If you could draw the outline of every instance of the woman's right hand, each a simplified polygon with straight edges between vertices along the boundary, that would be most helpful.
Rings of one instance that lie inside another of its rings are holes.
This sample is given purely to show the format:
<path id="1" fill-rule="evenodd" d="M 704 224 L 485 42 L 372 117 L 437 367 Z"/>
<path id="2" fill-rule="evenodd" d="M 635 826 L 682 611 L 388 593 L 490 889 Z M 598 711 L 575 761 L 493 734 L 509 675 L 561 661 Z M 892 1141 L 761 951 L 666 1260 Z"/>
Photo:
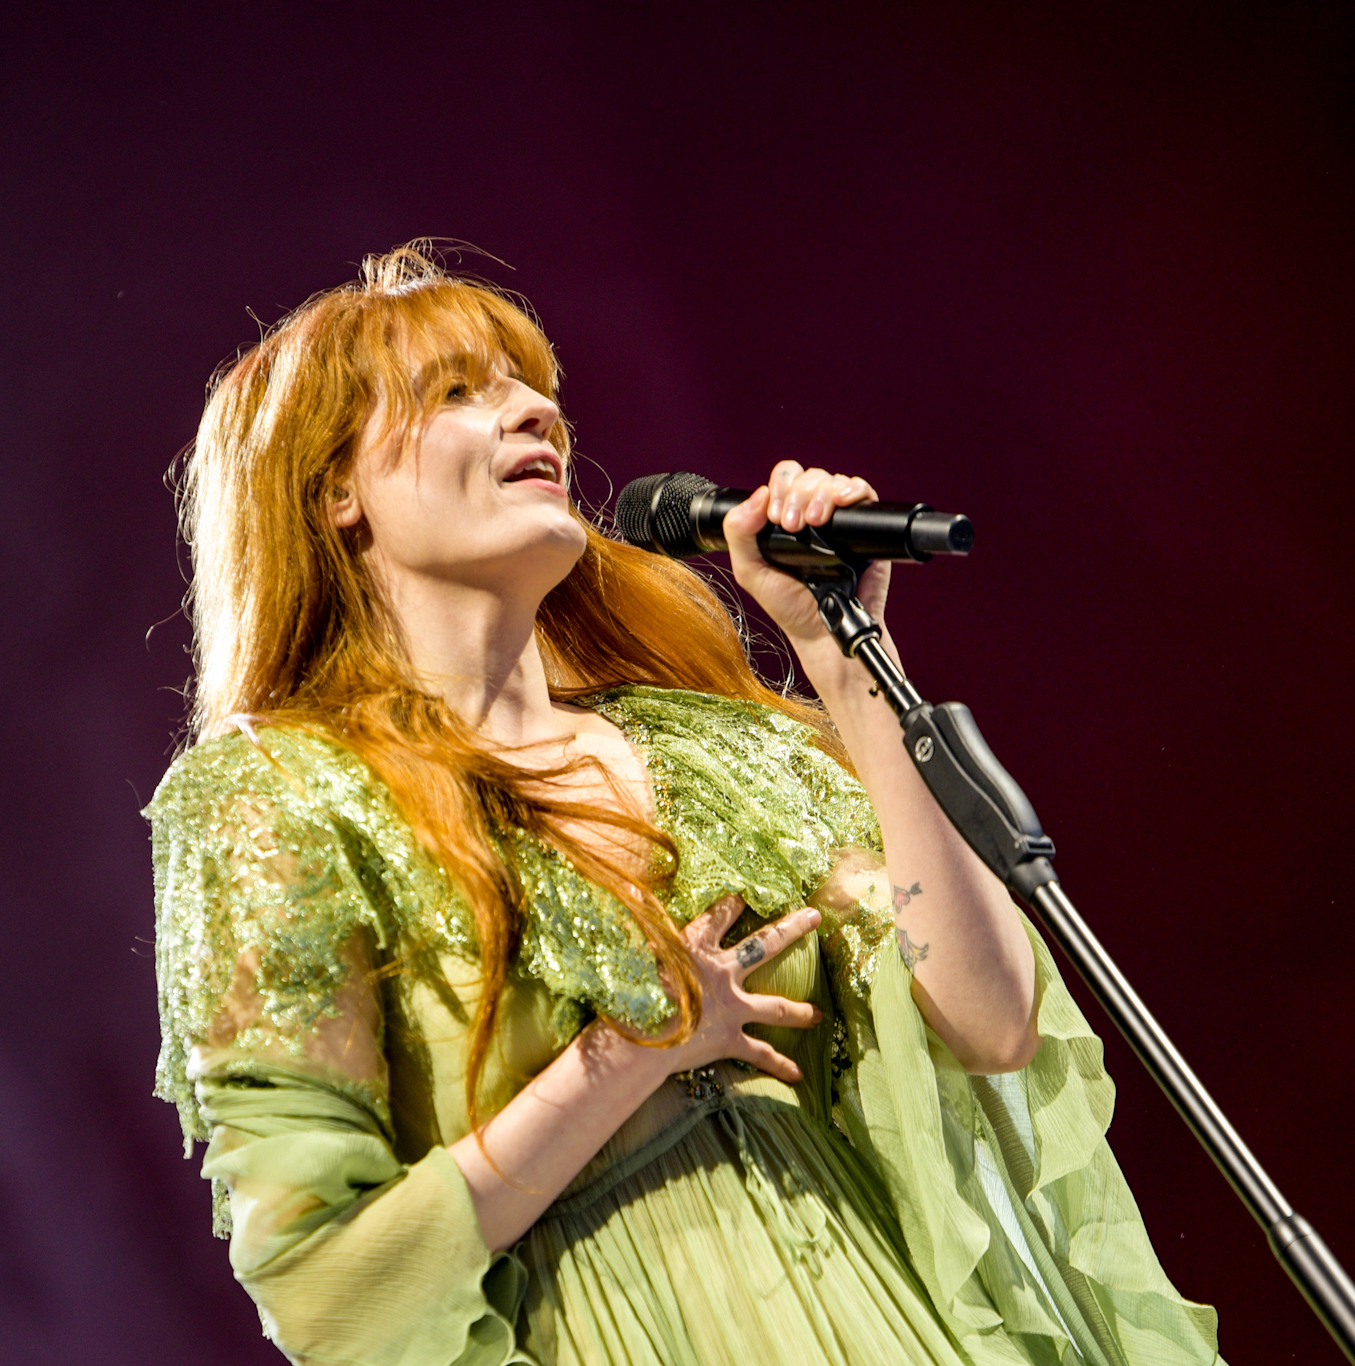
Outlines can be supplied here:
<path id="1" fill-rule="evenodd" d="M 682 937 L 692 957 L 701 985 L 701 1017 L 691 1039 L 664 1051 L 672 1057 L 671 1071 L 678 1072 L 702 1067 L 723 1059 L 740 1059 L 791 1085 L 803 1080 L 798 1066 L 766 1042 L 743 1032 L 747 1023 L 808 1028 L 820 1022 L 823 1013 L 812 1004 L 744 990 L 744 980 L 757 967 L 818 926 L 822 915 L 807 906 L 767 924 L 726 951 L 720 943 L 746 906 L 741 896 L 724 896 L 684 929 Z"/>
<path id="2" fill-rule="evenodd" d="M 808 1028 L 823 1018 L 816 1006 L 767 994 L 746 992 L 743 985 L 748 973 L 820 924 L 820 912 L 806 907 L 765 925 L 727 951 L 719 945 L 745 906 L 741 898 L 732 895 L 716 903 L 682 931 L 702 987 L 701 1019 L 691 1039 L 670 1048 L 647 1047 L 598 1019 L 585 1028 L 568 1047 L 477 1133 L 466 1134 L 449 1147 L 466 1180 L 483 1237 L 492 1250 L 513 1246 L 608 1140 L 669 1075 L 730 1058 L 740 1059 L 791 1085 L 803 1080 L 799 1067 L 768 1044 L 743 1032 L 750 1023 Z"/>

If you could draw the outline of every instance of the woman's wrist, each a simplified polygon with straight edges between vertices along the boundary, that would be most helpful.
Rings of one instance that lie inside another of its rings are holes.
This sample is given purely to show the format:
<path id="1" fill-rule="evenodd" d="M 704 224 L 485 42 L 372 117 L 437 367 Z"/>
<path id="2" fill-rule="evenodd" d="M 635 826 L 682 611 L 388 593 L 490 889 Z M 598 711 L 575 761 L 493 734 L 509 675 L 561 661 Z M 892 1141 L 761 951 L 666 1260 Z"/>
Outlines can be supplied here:
<path id="1" fill-rule="evenodd" d="M 801 670 L 841 729 L 842 723 L 835 710 L 870 705 L 873 712 L 879 699 L 870 695 L 874 682 L 861 660 L 843 655 L 836 642 L 825 633 L 822 638 L 800 643 L 792 642 Z M 886 653 L 901 668 L 898 651 L 888 631 L 882 627 L 880 641 Z"/>
<path id="2" fill-rule="evenodd" d="M 466 1181 L 483 1237 L 490 1248 L 498 1251 L 515 1243 L 631 1115 L 660 1087 L 668 1074 L 667 1050 L 636 1044 L 602 1021 L 594 1021 L 554 1060 L 483 1126 L 479 1134 L 469 1133 L 448 1146 Z"/>
<path id="3" fill-rule="evenodd" d="M 674 1049 L 639 1042 L 602 1020 L 595 1020 L 582 1031 L 578 1040 L 578 1046 L 589 1067 L 603 1069 L 613 1084 L 624 1087 L 627 1094 L 635 1098 L 636 1107 L 658 1089 L 672 1072 L 681 1069 Z"/>

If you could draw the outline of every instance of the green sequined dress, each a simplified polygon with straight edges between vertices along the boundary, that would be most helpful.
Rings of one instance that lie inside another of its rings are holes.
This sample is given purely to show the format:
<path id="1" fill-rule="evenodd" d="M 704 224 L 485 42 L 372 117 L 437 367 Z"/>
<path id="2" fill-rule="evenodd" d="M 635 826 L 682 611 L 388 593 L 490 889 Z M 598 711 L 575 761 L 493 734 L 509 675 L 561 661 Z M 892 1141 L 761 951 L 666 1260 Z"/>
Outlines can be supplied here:
<path id="1" fill-rule="evenodd" d="M 473 933 L 452 881 L 432 862 L 371 770 L 340 746 L 280 727 L 244 731 L 194 747 L 174 764 L 152 801 L 163 1046 L 156 1093 L 178 1104 L 187 1141 L 202 1139 L 234 1271 L 257 1302 L 266 1332 L 293 1361 L 394 1366 L 611 1366 L 933 1363 L 1164 1366 L 1217 1362 L 1214 1311 L 1181 1299 L 1164 1276 L 1105 1138 L 1114 1098 L 1099 1046 L 1035 932 L 1041 1049 L 1020 1074 L 968 1077 L 918 1013 L 897 951 L 876 823 L 863 791 L 788 717 L 741 701 L 636 686 L 590 700 L 639 747 L 651 774 L 657 816 L 681 854 L 665 904 L 682 924 L 731 891 L 745 897 L 753 921 L 812 902 L 824 912 L 821 927 L 749 977 L 750 987 L 818 1003 L 825 1018 L 814 1030 L 767 1031 L 805 1074 L 795 1087 L 726 1063 L 667 1083 L 635 1113 L 511 1252 L 492 1253 L 482 1239 L 463 1179 L 445 1147 L 468 1133 L 464 1099 L 465 1043 L 478 992 Z M 558 1053 L 595 1010 L 649 1029 L 669 1011 L 652 959 L 624 911 L 552 851 L 506 832 L 505 844 L 526 894 L 529 921 L 484 1076 L 490 1114 Z"/>

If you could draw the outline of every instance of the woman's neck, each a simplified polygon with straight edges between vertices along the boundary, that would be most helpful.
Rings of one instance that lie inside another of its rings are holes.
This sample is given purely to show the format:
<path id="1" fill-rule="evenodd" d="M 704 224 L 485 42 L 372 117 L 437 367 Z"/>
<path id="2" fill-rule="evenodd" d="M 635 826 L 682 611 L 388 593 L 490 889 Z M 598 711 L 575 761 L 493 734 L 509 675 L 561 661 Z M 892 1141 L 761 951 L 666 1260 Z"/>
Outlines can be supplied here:
<path id="1" fill-rule="evenodd" d="M 458 716 L 491 740 L 509 747 L 563 739 L 569 726 L 552 704 L 535 633 L 536 602 L 505 596 L 501 591 L 418 578 L 387 585 L 388 601 L 402 629 L 416 675 L 427 689 L 440 695 Z"/>

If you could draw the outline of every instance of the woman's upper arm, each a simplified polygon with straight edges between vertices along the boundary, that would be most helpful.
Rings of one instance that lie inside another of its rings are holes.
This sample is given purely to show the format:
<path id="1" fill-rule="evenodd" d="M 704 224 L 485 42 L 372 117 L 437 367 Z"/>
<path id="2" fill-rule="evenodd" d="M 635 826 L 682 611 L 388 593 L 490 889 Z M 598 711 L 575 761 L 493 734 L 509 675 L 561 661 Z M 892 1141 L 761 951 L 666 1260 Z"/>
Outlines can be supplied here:
<path id="1" fill-rule="evenodd" d="M 157 966 L 163 1036 L 156 1092 L 179 1106 L 187 1138 L 208 1137 L 194 1090 L 199 1080 L 212 1073 L 243 1075 L 255 1064 L 293 1068 L 362 1099 L 388 1128 L 382 1017 L 375 985 L 378 953 L 388 934 L 348 855 L 351 842 L 318 810 L 308 809 L 277 775 L 266 771 L 233 775 L 234 783 L 179 782 L 162 788 L 151 808 L 157 888 Z"/>
<path id="2" fill-rule="evenodd" d="M 838 851 L 830 872 L 808 898 L 808 904 L 819 910 L 823 918 L 818 930 L 835 993 L 840 1001 L 849 990 L 865 996 L 883 953 L 890 952 L 896 940 L 888 873 L 881 852 L 860 846 L 849 846 Z"/>
<path id="3" fill-rule="evenodd" d="M 359 838 L 270 769 L 255 767 L 250 783 L 185 781 L 163 787 L 152 806 L 157 892 L 157 963 L 164 1034 L 157 1093 L 180 1104 L 187 1138 L 210 1138 L 202 1172 L 215 1183 L 221 1231 L 230 1231 L 232 1267 L 259 1305 L 269 1336 L 293 1357 L 429 1366 L 455 1363 L 476 1343 L 497 1343 L 495 1361 L 521 1360 L 512 1344 L 521 1277 L 507 1277 L 482 1238 L 463 1178 L 447 1152 L 439 1146 L 408 1166 L 394 1156 L 381 976 L 383 952 L 393 933 L 361 865 Z"/>

